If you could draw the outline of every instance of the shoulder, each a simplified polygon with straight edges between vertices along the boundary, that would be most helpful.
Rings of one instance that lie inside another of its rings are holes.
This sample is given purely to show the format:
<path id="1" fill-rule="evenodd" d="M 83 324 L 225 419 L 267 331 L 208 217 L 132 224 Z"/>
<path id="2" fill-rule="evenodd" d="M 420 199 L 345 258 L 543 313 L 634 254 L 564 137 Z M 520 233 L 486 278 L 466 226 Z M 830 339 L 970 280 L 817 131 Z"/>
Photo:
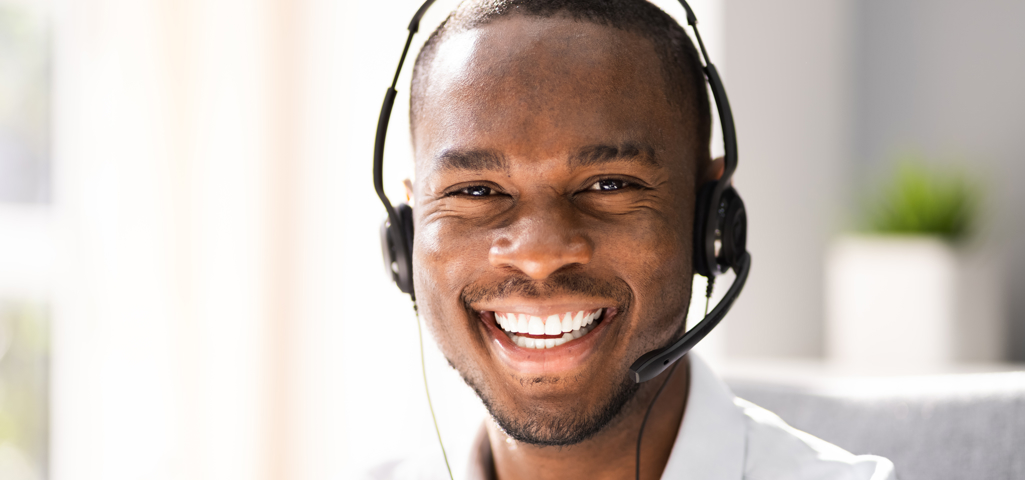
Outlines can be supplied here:
<path id="1" fill-rule="evenodd" d="M 886 458 L 870 455 L 854 455 L 839 447 L 790 426 L 774 414 L 743 399 L 735 398 L 734 403 L 744 415 L 747 430 L 744 475 L 745 480 L 772 480 L 779 479 L 818 480 L 896 480 L 893 464 Z"/>

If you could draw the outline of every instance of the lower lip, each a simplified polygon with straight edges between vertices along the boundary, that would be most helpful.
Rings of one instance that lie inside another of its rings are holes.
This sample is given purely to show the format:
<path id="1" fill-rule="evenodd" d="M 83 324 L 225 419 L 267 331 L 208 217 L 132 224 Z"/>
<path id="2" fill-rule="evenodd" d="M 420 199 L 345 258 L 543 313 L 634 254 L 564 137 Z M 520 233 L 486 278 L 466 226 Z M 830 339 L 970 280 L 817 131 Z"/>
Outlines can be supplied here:
<path id="1" fill-rule="evenodd" d="M 537 349 L 521 347 L 515 344 L 504 331 L 496 324 L 493 313 L 487 314 L 487 318 L 480 318 L 492 338 L 491 342 L 492 348 L 498 356 L 502 360 L 514 370 L 524 374 L 540 374 L 561 373 L 580 368 L 593 353 L 597 344 L 606 331 L 606 326 L 618 313 L 615 309 L 607 308 L 602 318 L 590 332 L 580 338 L 552 348 Z"/>

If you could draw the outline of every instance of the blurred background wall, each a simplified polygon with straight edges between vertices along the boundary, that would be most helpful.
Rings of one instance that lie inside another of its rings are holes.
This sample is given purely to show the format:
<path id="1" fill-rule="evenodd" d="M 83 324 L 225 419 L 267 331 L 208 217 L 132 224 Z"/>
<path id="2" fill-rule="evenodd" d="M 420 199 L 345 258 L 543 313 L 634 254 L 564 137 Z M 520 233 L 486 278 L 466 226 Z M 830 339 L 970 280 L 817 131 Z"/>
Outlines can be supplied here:
<path id="1" fill-rule="evenodd" d="M 872 1 L 855 3 L 854 17 L 858 26 L 853 77 L 854 121 L 852 153 L 857 160 L 847 171 L 861 186 L 873 181 L 896 151 L 912 149 L 920 151 L 935 162 L 961 164 L 976 173 L 989 190 L 979 234 L 971 246 L 1002 267 L 995 272 L 999 282 L 1002 315 L 1007 323 L 1006 358 L 1025 362 L 1025 271 L 1025 138 L 1022 134 L 1025 123 L 1025 55 L 1025 32 L 1014 19 L 1025 15 L 1025 2 L 987 0 L 968 5 L 948 0 L 936 1 L 905 0 L 896 2 Z"/>
<path id="2" fill-rule="evenodd" d="M 730 317 L 726 331 L 727 353 L 736 356 L 795 356 L 813 357 L 822 356 L 823 264 L 828 238 L 842 226 L 835 219 L 844 199 L 844 168 L 853 158 L 849 150 L 851 67 L 852 19 L 850 2 L 787 0 L 776 2 L 725 0 L 725 60 L 729 67 L 726 80 L 737 125 L 740 161 L 736 182 L 750 214 L 749 249 L 754 263 L 748 285 Z"/>
<path id="3" fill-rule="evenodd" d="M 751 213 L 751 251 L 758 265 L 728 325 L 728 353 L 737 356 L 821 356 L 823 352 L 824 281 L 825 255 L 830 239 L 855 227 L 857 212 L 870 188 L 883 180 L 901 154 L 918 154 L 926 162 L 962 166 L 987 187 L 979 228 L 968 249 L 980 252 L 981 261 L 998 264 L 992 273 L 1006 335 L 1004 359 L 1025 360 L 1025 312 L 1022 305 L 1025 210 L 1022 129 L 1025 125 L 1025 94 L 1020 87 L 1025 73 L 1025 33 L 1015 25 L 1023 3 L 995 0 L 967 4 L 950 1 L 816 1 L 790 0 L 769 3 L 745 0 L 726 0 L 726 60 L 730 67 L 727 83 L 738 124 L 743 165 L 736 178 Z"/>
<path id="4" fill-rule="evenodd" d="M 388 458 L 414 452 L 438 459 L 422 389 L 415 323 L 408 300 L 386 281 L 379 257 L 378 227 L 383 214 L 370 185 L 372 142 L 380 105 L 418 1 L 340 2 L 332 0 L 0 0 L 0 12 L 28 12 L 19 24 L 0 16 L 0 39 L 29 38 L 0 44 L 0 392 L 0 471 L 4 479 L 303 479 L 346 478 Z M 741 160 L 736 181 L 750 212 L 754 272 L 733 314 L 700 348 L 719 366 L 742 360 L 791 359 L 826 360 L 826 261 L 834 239 L 854 229 L 862 202 L 904 152 L 916 152 L 930 163 L 965 166 L 988 187 L 985 213 L 967 248 L 999 266 L 991 274 L 1006 342 L 990 360 L 1025 361 L 1025 268 L 1022 145 L 1025 105 L 1025 33 L 1015 24 L 1025 9 L 1020 2 L 986 0 L 966 5 L 947 1 L 702 0 L 693 2 L 712 57 L 723 74 L 737 121 Z M 427 338 L 427 369 L 449 452 L 465 449 L 483 411 Z M 409 68 L 403 74 L 387 147 L 386 182 L 392 199 L 402 198 L 401 180 L 412 172 L 407 123 Z M 440 0 L 424 20 L 416 49 L 456 2 Z M 680 7 L 670 0 L 654 2 L 679 19 Z"/>
<path id="5" fill-rule="evenodd" d="M 292 345 L 307 324 L 295 309 L 303 265 L 298 208 L 304 197 L 296 188 L 306 163 L 299 148 L 301 96 L 301 5 L 282 1 L 94 1 L 51 3 L 54 47 L 54 220 L 57 230 L 56 266 L 53 289 L 51 477 L 56 478 L 282 478 L 291 476 L 293 438 L 302 421 L 289 402 L 301 389 L 290 368 L 302 357 Z"/>

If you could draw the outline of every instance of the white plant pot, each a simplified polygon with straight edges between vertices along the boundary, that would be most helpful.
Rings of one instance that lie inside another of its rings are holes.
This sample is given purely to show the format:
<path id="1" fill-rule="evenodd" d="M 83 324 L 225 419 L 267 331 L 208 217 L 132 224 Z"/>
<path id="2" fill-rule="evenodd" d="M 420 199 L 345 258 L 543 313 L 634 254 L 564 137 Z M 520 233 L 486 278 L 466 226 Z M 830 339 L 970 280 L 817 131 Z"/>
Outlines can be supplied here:
<path id="1" fill-rule="evenodd" d="M 1002 317 L 999 310 L 1000 296 L 993 265 L 976 256 L 964 254 L 940 239 L 926 236 L 848 236 L 839 238 L 830 248 L 826 264 L 826 354 L 835 363 L 861 370 L 882 371 L 925 371 L 942 370 L 952 364 L 967 361 L 997 361 L 1003 358 Z"/>

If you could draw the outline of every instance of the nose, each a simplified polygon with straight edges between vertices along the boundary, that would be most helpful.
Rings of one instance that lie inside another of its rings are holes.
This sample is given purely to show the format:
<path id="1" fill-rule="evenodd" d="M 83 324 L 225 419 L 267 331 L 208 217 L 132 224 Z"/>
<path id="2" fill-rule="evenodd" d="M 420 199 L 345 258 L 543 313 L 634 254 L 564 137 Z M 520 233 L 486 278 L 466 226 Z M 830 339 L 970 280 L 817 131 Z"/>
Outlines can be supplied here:
<path id="1" fill-rule="evenodd" d="M 583 234 L 573 215 L 572 206 L 547 204 L 529 208 L 523 208 L 518 217 L 493 243 L 489 252 L 489 260 L 492 266 L 515 268 L 535 280 L 542 280 L 564 267 L 577 264 L 584 265 L 590 262 L 594 251 L 594 246 L 590 239 Z"/>

